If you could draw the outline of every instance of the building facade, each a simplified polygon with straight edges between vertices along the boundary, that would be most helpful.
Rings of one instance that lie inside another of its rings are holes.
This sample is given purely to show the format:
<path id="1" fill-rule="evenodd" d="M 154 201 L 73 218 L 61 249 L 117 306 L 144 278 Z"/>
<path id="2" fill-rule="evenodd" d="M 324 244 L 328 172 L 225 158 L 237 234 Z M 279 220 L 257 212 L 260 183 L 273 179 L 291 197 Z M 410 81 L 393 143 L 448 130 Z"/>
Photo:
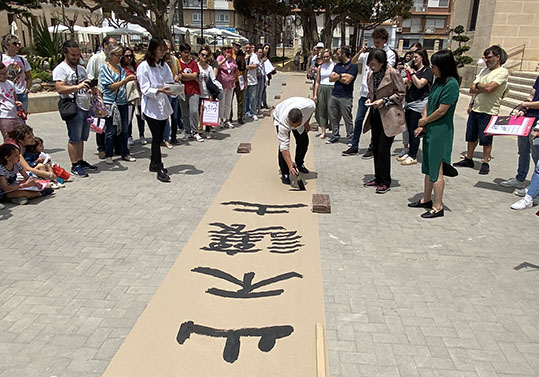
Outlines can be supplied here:
<path id="1" fill-rule="evenodd" d="M 491 45 L 498 44 L 508 52 L 510 69 L 517 70 L 536 71 L 539 63 L 539 0 L 454 0 L 452 22 L 453 26 L 463 25 L 466 30 L 466 35 L 471 38 L 468 44 L 472 48 L 467 54 L 478 60 L 483 55 L 483 51 Z"/>
<path id="2" fill-rule="evenodd" d="M 438 50 L 448 47 L 449 43 L 449 35 L 451 20 L 451 13 L 453 0 L 414 0 L 414 5 L 411 10 L 411 17 L 406 19 L 400 18 L 397 22 L 397 33 L 398 47 L 399 51 L 407 50 L 413 44 L 419 42 L 428 50 Z"/>

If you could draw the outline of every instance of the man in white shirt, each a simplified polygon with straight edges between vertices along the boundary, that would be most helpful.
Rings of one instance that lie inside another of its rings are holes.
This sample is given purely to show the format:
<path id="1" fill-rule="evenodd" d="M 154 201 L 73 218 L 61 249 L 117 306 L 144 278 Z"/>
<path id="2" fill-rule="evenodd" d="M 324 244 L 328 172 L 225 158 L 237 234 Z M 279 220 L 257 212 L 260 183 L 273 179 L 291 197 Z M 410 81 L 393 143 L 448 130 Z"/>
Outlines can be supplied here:
<path id="1" fill-rule="evenodd" d="M 307 152 L 309 143 L 308 133 L 310 130 L 310 120 L 315 110 L 316 105 L 313 100 L 301 97 L 292 97 L 283 101 L 277 105 L 272 115 L 277 131 L 279 146 L 278 160 L 282 175 L 281 179 L 283 184 L 290 184 L 290 180 L 289 176 L 290 172 L 297 176 L 300 172 L 308 175 L 309 171 L 304 164 L 304 158 Z M 296 141 L 295 168 L 289 151 L 290 147 L 290 132 L 292 132 Z"/>
<path id="2" fill-rule="evenodd" d="M 343 156 L 357 155 L 362 126 L 367 109 L 365 102 L 368 97 L 368 90 L 367 79 L 370 68 L 368 67 L 367 60 L 369 53 L 367 46 L 364 46 L 352 59 L 352 64 L 362 64 L 362 80 L 357 112 L 354 127 L 354 132 L 351 145 L 347 150 L 342 152 Z M 383 49 L 386 53 L 388 66 L 394 67 L 396 62 L 396 56 L 393 50 L 386 44 L 389 37 L 389 35 L 386 29 L 382 27 L 374 28 L 372 35 L 374 48 Z M 371 142 L 366 153 L 363 156 L 364 159 L 369 159 L 373 157 L 373 147 Z"/>
<path id="3" fill-rule="evenodd" d="M 246 56 L 245 57 L 246 61 L 247 77 L 247 89 L 244 108 L 245 117 L 249 117 L 256 121 L 258 118 L 256 114 L 257 100 L 257 84 L 258 86 L 257 72 L 258 66 L 260 62 L 255 52 L 253 52 L 253 45 L 247 42 L 244 46 Z"/>
<path id="4" fill-rule="evenodd" d="M 101 51 L 91 56 L 88 62 L 86 70 L 89 80 L 98 79 L 100 70 L 102 65 L 106 63 L 106 58 L 105 51 L 107 47 L 111 44 L 116 44 L 117 42 L 115 38 L 107 36 L 103 39 L 102 44 Z M 105 159 L 105 134 L 96 133 L 96 141 L 99 159 Z M 118 150 L 118 146 L 114 149 Z"/>

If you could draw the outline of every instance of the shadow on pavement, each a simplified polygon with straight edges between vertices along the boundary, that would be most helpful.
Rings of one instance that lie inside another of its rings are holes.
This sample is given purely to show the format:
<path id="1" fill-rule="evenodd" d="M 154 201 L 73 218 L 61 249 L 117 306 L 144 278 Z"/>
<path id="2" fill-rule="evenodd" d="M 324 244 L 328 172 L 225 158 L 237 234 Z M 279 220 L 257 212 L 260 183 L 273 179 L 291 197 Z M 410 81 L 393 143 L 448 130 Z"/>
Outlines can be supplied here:
<path id="1" fill-rule="evenodd" d="M 490 182 L 478 181 L 474 186 L 474 187 L 491 190 L 509 193 L 511 193 L 515 190 L 512 188 L 504 187 L 498 184 L 503 180 L 498 178 L 493 181 L 495 182 Z"/>
<path id="2" fill-rule="evenodd" d="M 176 174 L 192 175 L 196 175 L 204 173 L 204 171 L 197 169 L 195 166 L 191 165 L 175 165 L 167 167 L 169 175 Z"/>

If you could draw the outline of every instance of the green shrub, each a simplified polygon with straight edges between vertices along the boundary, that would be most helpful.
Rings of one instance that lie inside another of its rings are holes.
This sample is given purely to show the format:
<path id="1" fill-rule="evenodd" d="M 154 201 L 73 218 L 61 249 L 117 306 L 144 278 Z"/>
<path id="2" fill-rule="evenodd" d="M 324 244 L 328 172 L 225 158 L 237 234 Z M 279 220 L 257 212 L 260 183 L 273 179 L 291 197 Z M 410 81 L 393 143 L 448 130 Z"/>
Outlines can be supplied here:
<path id="1" fill-rule="evenodd" d="M 285 62 L 291 59 L 285 56 L 283 60 L 283 57 L 281 56 L 273 56 L 269 58 L 272 63 L 279 63 L 283 61 L 284 60 Z"/>
<path id="2" fill-rule="evenodd" d="M 33 69 L 32 74 L 32 78 L 34 79 L 38 78 L 42 80 L 42 82 L 50 82 L 52 78 L 51 73 L 50 73 L 46 71 L 34 71 Z"/>

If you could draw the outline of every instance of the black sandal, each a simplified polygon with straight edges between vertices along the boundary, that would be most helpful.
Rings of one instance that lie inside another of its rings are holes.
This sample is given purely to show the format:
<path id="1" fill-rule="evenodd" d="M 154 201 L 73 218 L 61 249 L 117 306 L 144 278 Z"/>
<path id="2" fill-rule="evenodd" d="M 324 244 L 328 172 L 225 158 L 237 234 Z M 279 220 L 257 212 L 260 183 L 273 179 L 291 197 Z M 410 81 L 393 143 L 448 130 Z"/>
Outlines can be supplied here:
<path id="1" fill-rule="evenodd" d="M 416 202 L 408 203 L 408 207 L 415 208 L 432 208 L 432 200 L 430 200 L 426 202 L 421 202 L 421 199 Z"/>
<path id="2" fill-rule="evenodd" d="M 433 208 L 432 209 L 426 212 L 421 215 L 422 218 L 430 218 L 443 217 L 444 215 L 444 209 L 438 210 L 438 211 Z"/>

